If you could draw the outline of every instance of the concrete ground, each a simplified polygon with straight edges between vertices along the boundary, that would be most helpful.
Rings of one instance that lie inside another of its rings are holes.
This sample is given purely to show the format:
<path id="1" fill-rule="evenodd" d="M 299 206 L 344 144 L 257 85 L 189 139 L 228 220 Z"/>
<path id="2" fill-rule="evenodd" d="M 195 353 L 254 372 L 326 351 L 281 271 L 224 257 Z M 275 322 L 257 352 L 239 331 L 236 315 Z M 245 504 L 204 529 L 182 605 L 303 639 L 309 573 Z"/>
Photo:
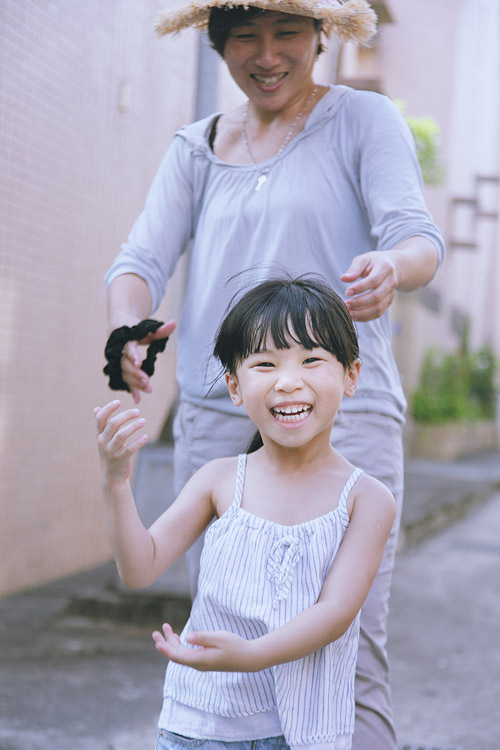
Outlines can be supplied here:
<path id="1" fill-rule="evenodd" d="M 499 750 L 500 746 L 500 599 L 500 494 L 497 493 L 463 519 L 431 539 L 399 554 L 393 584 L 389 638 L 389 649 L 392 672 L 393 703 L 399 739 L 403 746 L 463 750 Z"/>
<path id="2" fill-rule="evenodd" d="M 401 549 L 397 559 L 391 606 L 389 651 L 391 659 L 394 706 L 401 749 L 410 750 L 500 750 L 500 719 L 497 708 L 500 698 L 500 456 L 493 453 L 453 463 L 412 461 L 407 462 L 407 488 Z M 167 594 L 153 590 L 142 594 L 128 593 L 117 587 L 114 566 L 109 564 L 64 580 L 0 600 L 0 750 L 154 750 L 165 663 L 154 647 L 149 633 L 165 619 L 181 628 L 190 605 L 182 590 Z"/>

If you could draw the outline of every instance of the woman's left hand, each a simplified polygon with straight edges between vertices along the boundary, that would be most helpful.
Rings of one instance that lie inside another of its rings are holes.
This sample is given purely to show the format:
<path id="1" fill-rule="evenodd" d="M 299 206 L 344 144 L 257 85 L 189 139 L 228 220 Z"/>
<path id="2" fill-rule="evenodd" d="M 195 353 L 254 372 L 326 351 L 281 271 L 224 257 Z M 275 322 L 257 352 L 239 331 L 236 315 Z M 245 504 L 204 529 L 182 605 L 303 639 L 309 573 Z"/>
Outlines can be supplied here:
<path id="1" fill-rule="evenodd" d="M 254 656 L 253 641 L 248 641 L 234 634 L 222 631 L 212 632 L 192 632 L 187 634 L 186 640 L 197 648 L 186 648 L 182 643 L 178 635 L 174 633 L 169 624 L 163 624 L 163 634 L 156 630 L 152 635 L 157 649 L 171 661 L 188 666 L 201 671 L 238 671 L 249 672 L 258 670 Z"/>
<path id="2" fill-rule="evenodd" d="M 348 283 L 353 282 L 346 290 L 346 304 L 351 313 L 353 320 L 360 322 L 373 320 L 381 316 L 390 306 L 394 299 L 398 281 L 395 261 L 389 251 L 373 251 L 356 256 L 353 260 L 348 270 L 341 276 L 341 280 Z"/>

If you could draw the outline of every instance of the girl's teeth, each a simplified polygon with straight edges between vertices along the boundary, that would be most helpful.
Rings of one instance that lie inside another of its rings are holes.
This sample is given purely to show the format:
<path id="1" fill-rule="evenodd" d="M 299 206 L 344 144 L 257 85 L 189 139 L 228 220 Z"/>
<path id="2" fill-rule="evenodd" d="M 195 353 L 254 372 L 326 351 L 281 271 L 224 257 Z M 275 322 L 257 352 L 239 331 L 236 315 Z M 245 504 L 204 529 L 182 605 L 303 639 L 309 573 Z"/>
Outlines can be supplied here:
<path id="1" fill-rule="evenodd" d="M 297 406 L 285 407 L 278 409 L 273 409 L 273 413 L 275 417 L 279 420 L 285 421 L 296 421 L 301 419 L 310 412 L 311 408 L 312 407 L 304 405 L 305 406 Z"/>

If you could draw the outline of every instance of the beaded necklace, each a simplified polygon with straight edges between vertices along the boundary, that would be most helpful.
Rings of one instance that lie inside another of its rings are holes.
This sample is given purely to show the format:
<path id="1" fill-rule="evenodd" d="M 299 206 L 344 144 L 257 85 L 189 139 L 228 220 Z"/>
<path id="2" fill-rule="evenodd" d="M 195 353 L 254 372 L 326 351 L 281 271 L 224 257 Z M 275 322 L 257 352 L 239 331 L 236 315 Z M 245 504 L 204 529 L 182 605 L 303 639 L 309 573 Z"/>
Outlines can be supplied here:
<path id="1" fill-rule="evenodd" d="M 296 128 L 299 122 L 317 93 L 319 87 L 315 86 L 302 109 L 292 123 L 281 146 L 277 152 L 275 158 L 279 157 L 289 143 Z M 241 129 L 241 136 L 248 156 L 252 164 L 256 166 L 250 147 L 248 139 L 247 130 L 248 112 L 249 102 L 247 101 L 245 106 Z M 258 177 L 255 192 L 258 192 L 267 181 L 270 167 L 266 167 Z"/>

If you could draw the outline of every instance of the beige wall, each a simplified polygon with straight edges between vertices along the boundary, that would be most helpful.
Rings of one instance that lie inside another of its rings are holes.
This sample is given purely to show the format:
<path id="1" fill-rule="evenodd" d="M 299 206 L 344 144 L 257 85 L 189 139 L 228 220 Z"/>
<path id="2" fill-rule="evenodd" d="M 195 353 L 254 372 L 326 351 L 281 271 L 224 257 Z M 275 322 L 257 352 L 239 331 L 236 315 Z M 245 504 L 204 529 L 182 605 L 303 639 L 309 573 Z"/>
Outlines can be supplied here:
<path id="1" fill-rule="evenodd" d="M 99 494 L 92 408 L 110 397 L 103 374 L 105 333 L 103 276 L 143 204 L 148 185 L 176 127 L 193 118 L 196 51 L 196 35 L 189 32 L 175 41 L 156 39 L 151 22 L 160 3 L 150 0 L 89 0 L 84 3 L 69 3 L 62 0 L 1 0 L 0 33 L 2 137 L 0 155 L 0 222 L 2 241 L 0 251 L 0 594 L 55 578 L 106 559 L 109 554 L 104 535 Z M 162 359 L 156 385 L 158 399 L 144 401 L 150 432 L 154 436 L 162 425 L 173 392 L 172 353 Z"/>
<path id="2" fill-rule="evenodd" d="M 0 595 L 57 578 L 108 559 L 99 488 L 93 407 L 111 398 L 102 372 L 105 331 L 103 276 L 143 205 L 148 186 L 176 128 L 195 118 L 198 34 L 188 31 L 176 39 L 156 39 L 151 23 L 163 0 L 90 0 L 84 4 L 53 0 L 3 0 L 0 22 L 2 140 L 1 147 L 0 225 L 3 239 L 0 251 L 0 475 Z M 154 398 L 145 396 L 142 404 L 151 437 L 157 437 L 175 396 L 175 335 L 156 370 Z M 167 302 L 155 316 L 164 320 L 179 313 L 183 287 L 183 263 L 168 287 Z M 220 64 L 218 109 L 232 106 L 243 98 Z M 131 404 L 130 395 L 120 394 L 125 404 Z"/>
<path id="3" fill-rule="evenodd" d="M 177 127 L 195 118 L 198 36 L 188 31 L 175 40 L 156 39 L 151 22 L 164 0 L 89 0 L 85 3 L 69 3 L 64 0 L 3 0 L 0 15 L 0 103 L 2 135 L 0 146 L 0 466 L 0 595 L 53 579 L 108 559 L 99 492 L 92 408 L 110 397 L 102 371 L 105 336 L 103 276 L 140 210 L 154 172 Z M 388 96 L 405 99 L 412 114 L 433 116 L 442 127 L 442 153 L 448 177 L 443 187 L 427 189 L 427 201 L 447 241 L 450 237 L 449 207 L 452 196 L 474 192 L 478 170 L 499 173 L 498 95 L 499 85 L 498 0 L 400 0 L 390 3 L 396 23 L 382 26 L 374 49 L 360 54 L 345 49 L 343 73 L 380 79 Z M 394 307 L 394 318 L 400 332 L 393 342 L 408 394 L 415 382 L 422 352 L 433 343 L 452 347 L 456 340 L 451 328 L 453 310 L 460 306 L 474 317 L 474 342 L 491 337 L 499 354 L 500 276 L 498 223 L 481 218 L 475 227 L 480 249 L 475 255 L 453 250 L 433 287 L 442 305 L 438 314 L 430 312 L 419 295 L 403 296 Z M 158 365 L 153 396 L 142 399 L 151 437 L 159 434 L 174 396 L 175 336 Z M 155 316 L 163 320 L 177 314 L 182 296 L 183 268 L 169 283 L 168 302 Z M 216 109 L 225 110 L 242 97 L 220 65 Z M 336 46 L 329 41 L 330 56 L 321 57 L 315 75 L 320 82 L 328 82 L 335 68 Z M 481 127 L 477 136 L 469 108 L 481 114 Z M 490 23 L 479 22 L 478 7 L 489 14 Z M 488 199 L 499 209 L 498 192 Z M 478 56 L 482 58 L 479 74 L 473 65 Z"/>
<path id="4" fill-rule="evenodd" d="M 378 44 L 378 69 L 385 86 L 385 93 L 395 100 L 404 100 L 407 104 L 407 113 L 416 116 L 432 116 L 441 128 L 439 159 L 448 175 L 450 162 L 449 143 L 451 100 L 451 83 L 454 77 L 455 60 L 457 0 L 422 0 L 417 4 L 408 0 L 390 3 L 394 13 L 394 23 L 381 26 Z M 408 399 L 417 384 L 420 364 L 424 353 L 429 347 L 449 347 L 454 345 L 445 316 L 445 295 L 447 258 L 435 281 L 428 287 L 431 293 L 439 298 L 440 310 L 438 314 L 421 304 L 419 294 L 399 295 L 393 310 L 395 333 L 393 346 Z M 449 189 L 446 181 L 442 186 L 425 186 L 425 196 L 427 205 L 446 242 L 448 238 L 448 215 Z"/>

